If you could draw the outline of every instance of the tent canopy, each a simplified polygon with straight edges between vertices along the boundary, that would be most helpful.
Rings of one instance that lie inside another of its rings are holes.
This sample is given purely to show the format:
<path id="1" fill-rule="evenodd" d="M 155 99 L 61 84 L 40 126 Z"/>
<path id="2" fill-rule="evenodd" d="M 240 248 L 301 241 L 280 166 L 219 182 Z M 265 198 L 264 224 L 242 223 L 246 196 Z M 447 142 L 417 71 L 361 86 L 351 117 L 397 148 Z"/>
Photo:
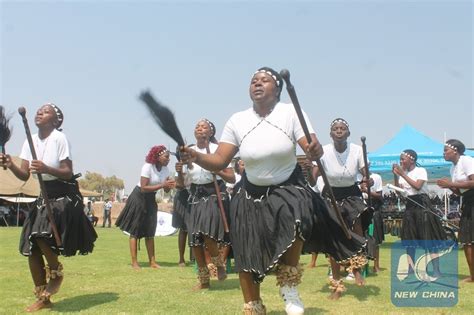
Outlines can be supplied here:
<path id="1" fill-rule="evenodd" d="M 3 168 L 0 168 L 0 196 L 10 197 L 15 196 L 22 196 L 37 197 L 40 193 L 40 189 L 38 180 L 32 176 L 25 182 L 19 179 L 15 176 L 11 170 L 3 170 Z M 85 197 L 99 197 L 103 194 L 88 190 L 80 189 L 81 194 Z M 13 162 L 17 165 L 21 165 L 21 159 L 18 157 L 12 156 Z"/>
<path id="2" fill-rule="evenodd" d="M 373 172 L 387 175 L 391 174 L 392 164 L 399 163 L 400 153 L 406 149 L 411 149 L 417 152 L 418 158 L 417 162 L 427 170 L 430 179 L 449 176 L 449 170 L 452 163 L 445 161 L 443 156 L 444 144 L 436 141 L 424 135 L 419 131 L 408 125 L 404 125 L 401 129 L 392 139 L 379 149 L 367 155 L 370 161 L 370 168 Z M 474 151 L 470 150 L 466 150 L 465 155 L 474 156 Z"/>

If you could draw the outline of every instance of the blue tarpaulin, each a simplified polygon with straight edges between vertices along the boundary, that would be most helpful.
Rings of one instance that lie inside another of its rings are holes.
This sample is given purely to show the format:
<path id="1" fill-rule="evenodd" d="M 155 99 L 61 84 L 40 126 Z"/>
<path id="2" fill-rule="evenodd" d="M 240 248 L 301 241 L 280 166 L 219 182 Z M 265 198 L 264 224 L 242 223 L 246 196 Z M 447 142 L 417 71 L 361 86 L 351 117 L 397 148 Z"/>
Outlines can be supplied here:
<path id="1" fill-rule="evenodd" d="M 444 160 L 443 155 L 444 144 L 430 138 L 424 135 L 419 131 L 408 125 L 404 125 L 398 133 L 387 143 L 377 150 L 368 154 L 368 158 L 370 161 L 370 168 L 371 172 L 378 173 L 386 178 L 391 176 L 392 165 L 395 163 L 399 164 L 400 154 L 404 149 L 411 149 L 417 152 L 418 158 L 417 162 L 427 170 L 429 179 L 439 178 L 449 176 L 449 170 L 452 163 Z M 470 150 L 466 150 L 465 155 L 474 156 L 474 151 Z"/>

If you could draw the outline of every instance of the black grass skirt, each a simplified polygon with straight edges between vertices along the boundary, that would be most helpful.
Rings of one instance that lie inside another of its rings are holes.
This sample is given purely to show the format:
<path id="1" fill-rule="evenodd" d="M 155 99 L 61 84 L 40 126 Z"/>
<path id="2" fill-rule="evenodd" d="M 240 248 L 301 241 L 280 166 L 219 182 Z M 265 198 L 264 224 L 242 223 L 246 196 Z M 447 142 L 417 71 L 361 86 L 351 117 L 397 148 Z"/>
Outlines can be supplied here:
<path id="1" fill-rule="evenodd" d="M 426 240 L 446 240 L 447 238 L 446 233 L 439 218 L 430 212 L 431 208 L 431 203 L 428 195 L 424 194 L 414 195 L 408 197 L 411 199 L 407 199 L 406 209 L 403 216 L 400 236 L 402 241 L 407 240 L 417 241 Z M 423 246 L 423 241 L 416 245 Z"/>
<path id="2" fill-rule="evenodd" d="M 364 201 L 361 191 L 357 185 L 346 187 L 332 187 L 333 193 L 340 209 L 347 226 L 352 229 L 356 221 L 360 219 L 361 224 L 363 232 L 367 230 L 372 221 L 373 210 L 370 208 L 368 208 Z M 323 189 L 323 196 L 328 197 L 327 191 Z"/>
<path id="3" fill-rule="evenodd" d="M 157 224 L 157 213 L 158 209 L 155 197 L 157 192 L 142 193 L 140 187 L 136 186 L 128 198 L 125 206 L 117 219 L 115 225 L 119 227 L 124 232 L 135 238 L 140 239 L 144 237 L 147 238 L 151 238 L 155 236 Z"/>
<path id="4" fill-rule="evenodd" d="M 187 189 L 181 189 L 177 191 L 173 201 L 172 225 L 172 226 L 177 229 L 179 229 L 183 231 L 187 231 L 186 222 L 186 217 L 188 204 L 189 193 Z"/>
<path id="5" fill-rule="evenodd" d="M 384 226 L 382 213 L 381 209 L 379 209 L 374 211 L 373 218 L 373 222 L 374 226 L 373 231 L 373 236 L 375 243 L 376 246 L 382 244 L 385 239 L 384 234 Z"/>
<path id="6" fill-rule="evenodd" d="M 33 248 L 37 246 L 35 239 L 40 238 L 45 239 L 56 254 L 66 256 L 73 256 L 77 254 L 85 255 L 92 252 L 97 235 L 94 228 L 84 212 L 83 200 L 78 188 L 77 182 L 74 180 L 67 182 L 59 180 L 45 181 L 46 188 L 55 223 L 62 243 L 60 247 L 57 246 L 47 214 L 47 210 L 44 201 L 41 197 L 36 201 L 33 210 L 30 211 L 24 223 L 21 235 L 19 249 L 21 254 L 27 256 L 31 255 Z"/>
<path id="7" fill-rule="evenodd" d="M 185 217 L 188 234 L 188 242 L 191 247 L 204 245 L 204 240 L 203 236 L 207 236 L 221 244 L 230 245 L 229 235 L 225 232 L 224 225 L 219 207 L 216 193 L 214 183 L 200 185 L 192 184 L 189 200 L 189 205 Z M 222 201 L 227 221 L 229 221 L 228 208 L 229 210 L 229 200 L 224 181 L 218 181 Z"/>
<path id="8" fill-rule="evenodd" d="M 235 260 L 235 268 L 237 272 L 251 272 L 255 282 L 261 282 L 264 278 L 274 267 L 282 256 L 299 236 L 304 242 L 304 252 L 322 252 L 332 256 L 341 263 L 360 253 L 364 250 L 365 243 L 364 239 L 352 233 L 353 238 L 348 241 L 334 214 L 328 210 L 327 206 L 320 196 L 313 191 L 306 183 L 298 164 L 288 180 L 279 185 L 264 187 L 251 184 L 247 179 L 245 173 L 242 177 L 242 186 L 232 199 L 230 211 L 230 232 Z"/>
<path id="9" fill-rule="evenodd" d="M 463 202 L 461 211 L 462 211 L 460 222 L 460 230 L 458 235 L 459 241 L 462 245 L 467 244 L 474 244 L 474 189 L 471 189 L 463 193 Z"/>

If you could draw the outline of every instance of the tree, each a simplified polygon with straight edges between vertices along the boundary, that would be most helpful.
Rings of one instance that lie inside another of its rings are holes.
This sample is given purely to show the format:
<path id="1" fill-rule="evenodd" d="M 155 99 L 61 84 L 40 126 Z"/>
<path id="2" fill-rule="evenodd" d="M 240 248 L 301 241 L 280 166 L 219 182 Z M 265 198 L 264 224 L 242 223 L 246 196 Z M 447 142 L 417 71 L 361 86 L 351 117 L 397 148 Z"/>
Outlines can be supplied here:
<path id="1" fill-rule="evenodd" d="M 116 191 L 124 188 L 124 181 L 118 178 L 114 175 L 110 177 L 106 177 L 104 178 L 101 174 L 87 171 L 83 179 L 79 179 L 78 181 L 81 188 L 98 192 L 103 193 L 103 197 L 108 198 L 114 196 L 111 198 L 115 198 L 115 193 Z"/>

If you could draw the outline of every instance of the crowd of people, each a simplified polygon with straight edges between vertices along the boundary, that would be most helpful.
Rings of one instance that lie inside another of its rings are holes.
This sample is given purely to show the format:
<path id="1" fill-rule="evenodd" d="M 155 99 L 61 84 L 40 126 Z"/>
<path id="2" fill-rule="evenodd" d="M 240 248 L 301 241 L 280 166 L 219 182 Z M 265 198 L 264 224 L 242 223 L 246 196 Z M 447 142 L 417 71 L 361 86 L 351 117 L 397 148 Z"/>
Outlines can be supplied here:
<path id="1" fill-rule="evenodd" d="M 244 314 L 266 314 L 266 309 L 259 286 L 269 273 L 274 273 L 286 314 L 304 314 L 304 305 L 298 291 L 304 269 L 300 261 L 301 253 L 313 253 L 313 267 L 318 254 L 324 254 L 330 261 L 330 299 L 340 299 L 345 291 L 341 268 L 347 271 L 360 287 L 366 286 L 363 271 L 370 258 L 374 260 L 374 272 L 380 272 L 379 248 L 384 240 L 382 182 L 380 176 L 371 173 L 363 147 L 348 141 L 350 134 L 349 122 L 342 118 L 336 118 L 328 125 L 332 143 L 321 145 L 307 116 L 303 111 L 309 135 L 305 131 L 293 106 L 279 102 L 284 82 L 279 73 L 268 67 L 262 67 L 251 76 L 249 93 L 252 104 L 248 109 L 233 114 L 225 125 L 221 138 L 217 142 L 215 125 L 206 118 L 198 120 L 194 129 L 196 144 L 178 148 L 178 160 L 172 173 L 169 169 L 170 150 L 162 145 L 153 146 L 146 156 L 138 182 L 115 223 L 128 236 L 132 269 L 139 270 L 137 249 L 140 239 L 144 237 L 150 268 L 161 268 L 156 261 L 154 238 L 157 222 L 156 191 L 178 189 L 174 201 L 173 226 L 179 230 L 178 247 L 180 267 L 186 266 L 184 255 L 187 240 L 197 265 L 197 284 L 193 286 L 194 291 L 211 288 L 212 267 L 218 281 L 226 281 L 226 258 L 233 256 L 242 292 Z M 20 239 L 20 253 L 27 256 L 37 299 L 26 309 L 30 312 L 52 307 L 51 296 L 59 291 L 65 273 L 58 257 L 92 253 L 97 235 L 92 224 L 90 204 L 84 207 L 73 170 L 72 155 L 67 138 L 60 128 L 65 116 L 56 104 L 48 103 L 38 109 L 34 120 L 39 131 L 22 148 L 20 165 L 15 164 L 9 154 L 0 154 L 0 166 L 8 168 L 22 181 L 37 175 L 41 183 L 41 194 L 25 221 Z M 426 170 L 417 163 L 417 152 L 408 148 L 400 153 L 400 163 L 393 165 L 394 184 L 403 192 L 406 203 L 400 235 L 406 246 L 411 267 L 415 258 L 415 249 L 410 241 L 417 240 L 422 247 L 426 240 L 443 240 L 447 238 L 440 218 L 432 211 L 433 203 L 428 196 Z M 438 180 L 438 185 L 462 197 L 459 240 L 463 246 L 470 273 L 467 282 L 474 282 L 474 251 L 472 247 L 474 236 L 474 160 L 464 155 L 465 148 L 461 141 L 452 139 L 447 141 L 444 148 L 444 158 L 452 163 L 451 177 Z M 297 162 L 296 149 L 299 145 L 308 161 L 305 173 Z M 103 227 L 111 225 L 111 205 L 107 201 L 104 211 Z M 435 273 L 439 271 L 434 258 Z"/>

